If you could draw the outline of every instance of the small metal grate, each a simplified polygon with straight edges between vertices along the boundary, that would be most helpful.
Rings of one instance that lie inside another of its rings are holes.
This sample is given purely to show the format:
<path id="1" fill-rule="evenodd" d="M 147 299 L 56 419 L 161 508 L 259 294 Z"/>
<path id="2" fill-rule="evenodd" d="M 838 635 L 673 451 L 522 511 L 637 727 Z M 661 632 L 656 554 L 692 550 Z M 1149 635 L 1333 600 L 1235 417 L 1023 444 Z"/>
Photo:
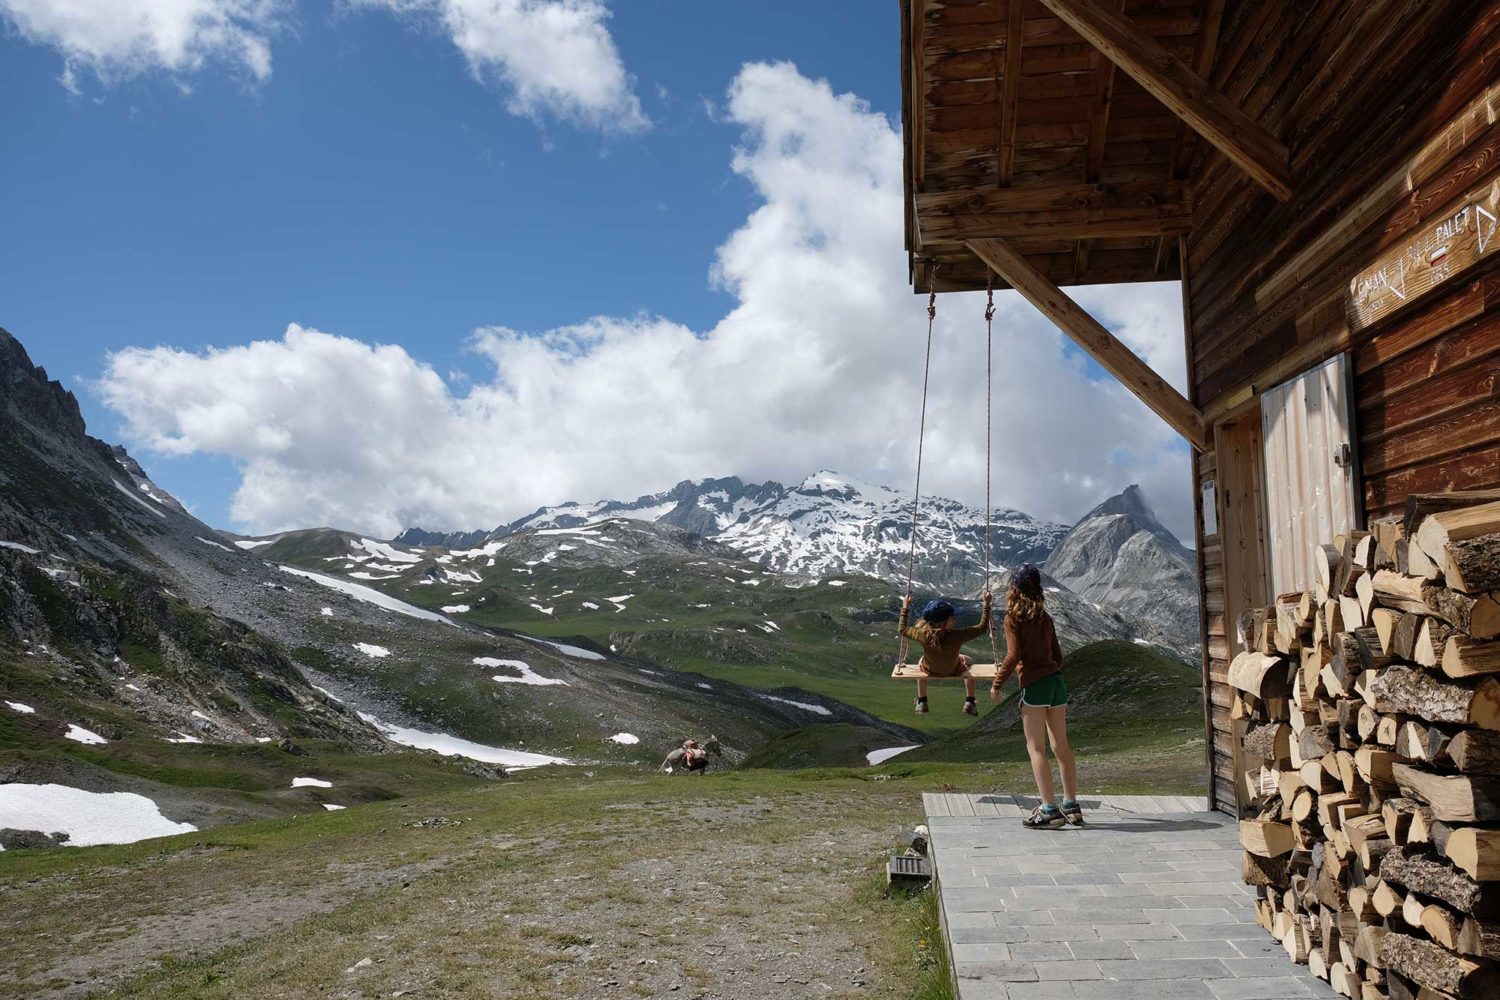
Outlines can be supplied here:
<path id="1" fill-rule="evenodd" d="M 888 882 L 920 883 L 930 881 L 931 871 L 928 860 L 924 857 L 908 855 L 893 856 L 887 866 Z"/>

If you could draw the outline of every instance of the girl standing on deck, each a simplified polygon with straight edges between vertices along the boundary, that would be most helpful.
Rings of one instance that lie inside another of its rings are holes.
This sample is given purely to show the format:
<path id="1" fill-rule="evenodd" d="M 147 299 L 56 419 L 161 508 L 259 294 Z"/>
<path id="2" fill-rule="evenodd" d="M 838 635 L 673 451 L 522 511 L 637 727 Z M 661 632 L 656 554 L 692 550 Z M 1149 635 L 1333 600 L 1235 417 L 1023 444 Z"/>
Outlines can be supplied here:
<path id="1" fill-rule="evenodd" d="M 903 600 L 897 633 L 920 644 L 924 652 L 918 664 L 919 672 L 915 710 L 919 715 L 928 713 L 927 696 L 927 677 L 955 677 L 963 674 L 969 669 L 971 660 L 960 651 L 965 643 L 986 634 L 989 624 L 991 593 L 985 590 L 980 621 L 969 628 L 954 628 L 956 611 L 948 601 L 933 600 L 925 606 L 918 624 L 908 627 L 911 597 L 908 593 Z M 964 714 L 977 715 L 975 680 L 965 676 L 966 698 L 963 707 Z"/>
<path id="2" fill-rule="evenodd" d="M 1083 815 L 1077 799 L 1076 762 L 1068 740 L 1066 726 L 1067 686 L 1062 674 L 1062 656 L 1053 621 L 1044 606 L 1045 601 L 1039 569 L 1028 562 L 1015 570 L 1007 596 L 1007 607 L 1004 621 L 1007 652 L 991 686 L 991 701 L 1000 703 L 1002 684 L 1017 672 L 1021 689 L 1021 713 L 1031 766 L 1042 802 L 1022 823 L 1029 828 L 1058 828 L 1068 823 L 1083 824 Z M 1058 763 L 1065 795 L 1060 807 L 1054 803 L 1054 786 L 1046 749 L 1048 740 Z"/>

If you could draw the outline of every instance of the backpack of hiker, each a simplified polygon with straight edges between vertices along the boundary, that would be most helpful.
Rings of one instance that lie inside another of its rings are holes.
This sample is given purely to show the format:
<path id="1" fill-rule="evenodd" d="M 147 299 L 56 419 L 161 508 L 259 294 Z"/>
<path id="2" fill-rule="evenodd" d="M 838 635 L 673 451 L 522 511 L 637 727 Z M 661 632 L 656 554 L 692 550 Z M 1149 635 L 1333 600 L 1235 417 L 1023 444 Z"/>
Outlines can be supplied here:
<path id="1" fill-rule="evenodd" d="M 1045 595 L 1039 569 L 1028 562 L 1014 570 L 1007 596 L 1004 626 L 1007 653 L 991 685 L 991 700 L 1000 703 L 1002 685 L 1015 673 L 1021 687 L 1020 709 L 1028 751 L 1041 802 L 1022 823 L 1029 828 L 1050 829 L 1070 824 L 1081 825 L 1084 820 L 1077 798 L 1076 762 L 1067 736 L 1066 717 L 1068 690 L 1063 674 L 1063 658 L 1053 621 L 1045 608 Z M 1054 784 L 1046 751 L 1049 743 L 1058 763 L 1065 794 L 1060 806 L 1054 802 Z"/>
<path id="2" fill-rule="evenodd" d="M 659 770 L 662 774 L 674 774 L 679 768 L 689 773 L 703 773 L 707 770 L 710 754 L 723 755 L 716 736 L 710 736 L 706 745 L 700 745 L 695 739 L 689 738 L 685 740 L 682 746 L 668 754 Z"/>

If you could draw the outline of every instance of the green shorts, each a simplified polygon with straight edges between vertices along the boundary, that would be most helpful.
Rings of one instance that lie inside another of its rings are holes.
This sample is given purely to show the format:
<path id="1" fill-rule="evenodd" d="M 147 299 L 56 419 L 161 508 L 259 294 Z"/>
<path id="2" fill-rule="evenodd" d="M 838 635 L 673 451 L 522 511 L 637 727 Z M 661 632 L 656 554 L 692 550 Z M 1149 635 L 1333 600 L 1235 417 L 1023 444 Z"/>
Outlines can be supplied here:
<path id="1" fill-rule="evenodd" d="M 1021 694 L 1021 705 L 1031 707 L 1055 707 L 1066 706 L 1068 699 L 1068 689 L 1062 673 L 1060 672 L 1048 676 L 1022 689 Z"/>

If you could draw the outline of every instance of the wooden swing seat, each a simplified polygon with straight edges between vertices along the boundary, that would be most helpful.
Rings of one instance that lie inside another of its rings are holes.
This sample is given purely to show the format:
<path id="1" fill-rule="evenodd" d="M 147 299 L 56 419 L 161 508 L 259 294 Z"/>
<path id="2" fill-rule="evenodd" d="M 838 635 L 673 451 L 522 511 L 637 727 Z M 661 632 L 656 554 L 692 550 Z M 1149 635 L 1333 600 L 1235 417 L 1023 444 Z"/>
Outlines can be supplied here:
<path id="1" fill-rule="evenodd" d="M 997 663 L 972 663 L 968 671 L 956 675 L 940 676 L 926 674 L 919 670 L 917 664 L 898 663 L 894 666 L 891 676 L 892 680 L 915 680 L 919 678 L 925 678 L 931 681 L 958 680 L 970 679 L 981 680 L 991 680 L 996 676 Z"/>

